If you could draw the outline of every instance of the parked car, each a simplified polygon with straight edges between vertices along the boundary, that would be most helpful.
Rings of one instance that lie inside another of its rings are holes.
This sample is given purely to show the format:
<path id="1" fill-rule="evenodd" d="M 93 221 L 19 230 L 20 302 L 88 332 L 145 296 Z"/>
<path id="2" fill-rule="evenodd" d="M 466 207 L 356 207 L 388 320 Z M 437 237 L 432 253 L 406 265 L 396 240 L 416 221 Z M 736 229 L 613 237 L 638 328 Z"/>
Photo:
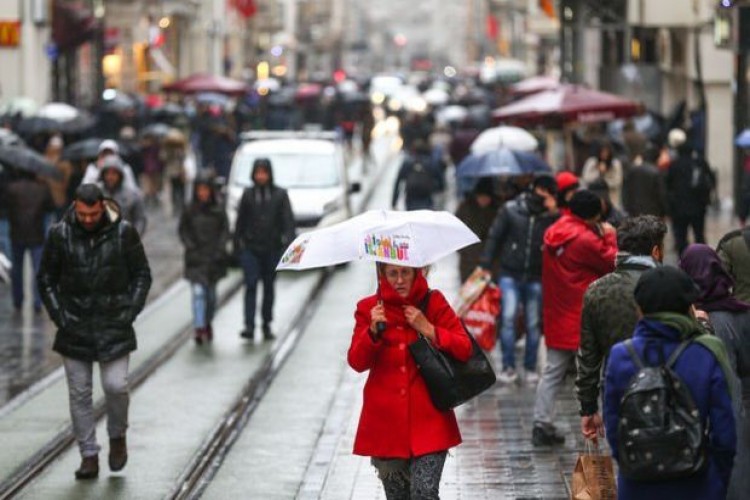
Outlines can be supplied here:
<path id="1" fill-rule="evenodd" d="M 275 185 L 287 189 L 297 225 L 302 228 L 321 227 L 345 220 L 352 215 L 350 195 L 362 189 L 358 182 L 350 182 L 344 156 L 344 150 L 339 135 L 334 132 L 312 131 L 260 131 L 246 133 L 241 136 L 243 141 L 235 154 L 227 181 L 227 198 L 226 207 L 230 225 L 233 229 L 236 219 L 238 206 L 244 189 L 252 184 L 251 173 L 253 162 L 258 158 L 267 158 L 271 161 Z"/>

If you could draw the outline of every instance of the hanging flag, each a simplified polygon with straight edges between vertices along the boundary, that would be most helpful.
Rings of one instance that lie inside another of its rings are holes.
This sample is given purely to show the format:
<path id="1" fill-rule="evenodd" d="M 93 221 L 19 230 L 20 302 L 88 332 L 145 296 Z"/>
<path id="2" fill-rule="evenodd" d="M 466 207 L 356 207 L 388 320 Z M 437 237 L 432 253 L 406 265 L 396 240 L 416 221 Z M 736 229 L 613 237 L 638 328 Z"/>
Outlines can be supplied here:
<path id="1" fill-rule="evenodd" d="M 491 14 L 486 17 L 486 33 L 487 37 L 493 40 L 497 38 L 499 33 L 499 27 L 497 18 Z"/>
<path id="2" fill-rule="evenodd" d="M 245 19 L 249 19 L 255 15 L 257 11 L 257 6 L 255 0 L 230 0 L 230 5 L 242 15 Z"/>
<path id="3" fill-rule="evenodd" d="M 539 0 L 539 7 L 548 17 L 552 18 L 556 18 L 556 13 L 554 4 L 554 0 Z"/>

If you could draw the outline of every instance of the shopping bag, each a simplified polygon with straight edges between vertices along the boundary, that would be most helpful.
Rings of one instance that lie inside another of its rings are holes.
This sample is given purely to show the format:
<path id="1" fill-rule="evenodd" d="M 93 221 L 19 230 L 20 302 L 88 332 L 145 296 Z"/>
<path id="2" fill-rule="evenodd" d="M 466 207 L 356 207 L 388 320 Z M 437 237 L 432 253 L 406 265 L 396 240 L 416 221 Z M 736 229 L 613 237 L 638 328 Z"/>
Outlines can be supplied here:
<path id="1" fill-rule="evenodd" d="M 498 317 L 500 312 L 500 306 L 501 290 L 494 284 L 490 283 L 484 289 L 480 296 L 471 304 L 462 317 L 466 328 L 476 340 L 479 345 L 483 350 L 488 351 L 492 350 L 496 342 L 497 336 L 496 330 Z"/>
<path id="2" fill-rule="evenodd" d="M 616 500 L 617 495 L 612 458 L 611 456 L 602 454 L 598 446 L 594 446 L 587 439 L 584 452 L 579 455 L 573 472 L 571 488 L 571 500 Z"/>
<path id="3" fill-rule="evenodd" d="M 458 297 L 455 305 L 455 309 L 458 315 L 462 317 L 468 309 L 480 296 L 491 280 L 490 274 L 478 267 L 467 279 L 462 285 L 458 293 Z"/>

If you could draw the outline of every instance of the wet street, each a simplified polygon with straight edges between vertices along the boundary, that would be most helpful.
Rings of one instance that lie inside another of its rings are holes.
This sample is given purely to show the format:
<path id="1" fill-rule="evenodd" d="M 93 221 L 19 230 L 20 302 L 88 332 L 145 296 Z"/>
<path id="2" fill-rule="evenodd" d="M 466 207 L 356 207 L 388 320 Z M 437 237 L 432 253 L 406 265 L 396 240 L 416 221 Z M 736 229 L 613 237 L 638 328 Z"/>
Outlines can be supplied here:
<path id="1" fill-rule="evenodd" d="M 361 500 L 386 498 L 369 459 L 351 454 L 366 374 L 358 375 L 345 364 L 356 302 L 376 288 L 372 264 L 354 263 L 334 270 L 279 274 L 274 326 L 280 338 L 272 343 L 248 343 L 238 336 L 242 323 L 242 295 L 236 270 L 221 282 L 219 293 L 222 304 L 214 324 L 216 335 L 213 345 L 197 347 L 190 339 L 189 289 L 180 277 L 182 249 L 175 234 L 176 220 L 159 211 L 152 211 L 145 243 L 155 279 L 148 306 L 136 323 L 140 349 L 131 357 L 131 373 L 138 382 L 132 393 L 129 434 L 130 460 L 124 472 L 112 474 L 103 469 L 97 482 L 74 482 L 73 473 L 79 462 L 78 450 L 70 445 L 67 394 L 57 355 L 50 350 L 53 331 L 45 313 L 35 315 L 30 308 L 14 315 L 5 285 L 0 290 L 2 393 L 4 405 L 0 409 L 0 440 L 11 453 L 0 454 L 0 485 L 4 486 L 24 475 L 24 466 L 40 461 L 56 442 L 60 452 L 19 491 L 21 498 L 53 499 L 104 498 L 224 498 Z M 582 442 L 572 384 L 569 380 L 558 408 L 558 427 L 567 437 L 564 447 L 535 449 L 531 444 L 532 409 L 536 388 L 526 385 L 499 385 L 456 410 L 465 443 L 450 451 L 440 492 L 443 499 L 568 499 L 567 484 Z M 354 201 L 358 208 L 388 208 L 400 156 L 394 137 L 385 135 L 374 146 L 376 165 L 363 180 L 364 192 Z M 429 279 L 431 287 L 441 290 L 453 301 L 459 288 L 457 257 L 452 255 L 435 264 Z M 710 243 L 715 244 L 730 224 L 725 214 L 709 223 Z M 100 441 L 106 442 L 105 422 L 101 420 L 97 430 Z M 102 393 L 96 376 L 95 400 L 101 401 Z M 491 356 L 497 368 L 500 362 L 497 350 Z M 231 432 L 222 435 L 221 427 L 231 425 Z M 230 413 L 239 404 L 243 412 Z"/>

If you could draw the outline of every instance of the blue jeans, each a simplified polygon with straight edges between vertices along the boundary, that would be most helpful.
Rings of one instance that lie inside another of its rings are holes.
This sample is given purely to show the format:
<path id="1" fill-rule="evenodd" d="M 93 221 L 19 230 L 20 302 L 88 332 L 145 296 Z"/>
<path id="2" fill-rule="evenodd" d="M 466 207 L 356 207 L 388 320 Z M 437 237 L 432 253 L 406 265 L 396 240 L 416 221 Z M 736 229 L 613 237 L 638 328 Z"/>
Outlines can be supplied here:
<path id="1" fill-rule="evenodd" d="M 39 309 L 42 303 L 36 282 L 36 276 L 38 272 L 42 256 L 43 245 L 29 246 L 20 244 L 12 243 L 12 268 L 11 273 L 13 304 L 16 309 L 22 307 L 24 296 L 24 258 L 27 250 L 31 254 L 33 269 L 33 277 L 32 284 L 34 299 L 34 308 Z"/>
<path id="2" fill-rule="evenodd" d="M 257 297 L 257 288 L 258 280 L 262 281 L 263 287 L 263 299 L 261 312 L 263 324 L 268 326 L 272 321 L 273 317 L 274 293 L 276 271 L 275 270 L 279 257 L 276 252 L 256 253 L 249 250 L 243 250 L 240 254 L 240 263 L 243 270 L 245 285 L 245 299 L 244 310 L 246 330 L 254 331 Z"/>
<path id="3" fill-rule="evenodd" d="M 215 284 L 209 285 L 205 285 L 198 283 L 191 283 L 192 300 L 193 320 L 194 328 L 204 328 L 210 325 L 214 316 L 216 308 L 216 288 Z"/>
<path id="4" fill-rule="evenodd" d="M 527 371 L 536 371 L 540 332 L 541 292 L 541 281 L 522 282 L 507 276 L 501 276 L 499 282 L 502 293 L 501 329 L 500 342 L 502 353 L 503 369 L 511 368 L 515 370 L 515 344 L 517 336 L 515 329 L 517 316 L 520 300 L 523 300 L 526 320 L 526 344 L 524 366 Z"/>

